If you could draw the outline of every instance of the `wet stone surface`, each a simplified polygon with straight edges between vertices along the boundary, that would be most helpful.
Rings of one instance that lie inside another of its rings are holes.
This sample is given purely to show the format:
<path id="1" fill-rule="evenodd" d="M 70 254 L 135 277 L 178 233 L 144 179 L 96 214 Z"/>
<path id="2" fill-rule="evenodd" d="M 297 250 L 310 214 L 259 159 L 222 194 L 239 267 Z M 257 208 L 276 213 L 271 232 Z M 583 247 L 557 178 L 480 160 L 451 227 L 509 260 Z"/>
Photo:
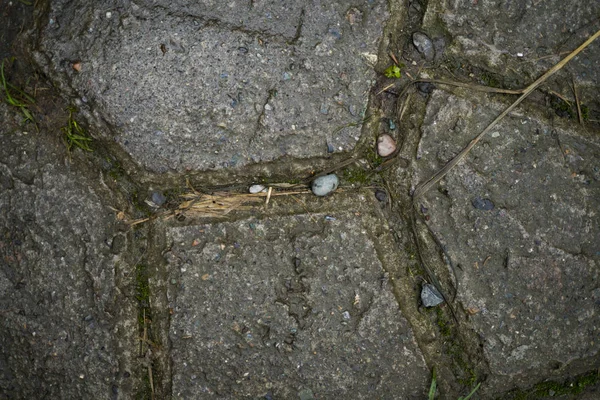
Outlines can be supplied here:
<path id="1" fill-rule="evenodd" d="M 89 120 L 123 147 L 139 163 L 150 171 L 159 172 L 232 168 L 288 156 L 303 158 L 327 155 L 328 144 L 336 151 L 351 151 L 358 140 L 370 89 L 375 75 L 372 65 L 387 14 L 385 1 L 362 2 L 359 6 L 347 1 L 329 2 L 316 6 L 302 2 L 216 2 L 211 5 L 183 5 L 171 2 L 142 2 L 119 5 L 110 0 L 91 2 L 52 1 L 49 16 L 38 22 L 44 27 L 36 60 L 56 83 L 92 111 Z M 74 61 L 82 63 L 80 73 L 71 68 Z"/>
<path id="2" fill-rule="evenodd" d="M 452 37 L 452 42 L 447 51 L 448 55 L 468 58 L 470 63 L 497 72 L 509 73 L 509 67 L 518 70 L 530 79 L 534 78 L 555 64 L 567 53 L 578 46 L 590 35 L 599 29 L 596 17 L 600 11 L 600 3 L 595 1 L 577 2 L 565 2 L 561 0 L 527 1 L 508 1 L 499 0 L 477 1 L 461 1 L 435 0 L 429 1 L 423 24 L 424 29 L 441 36 L 443 25 L 445 33 Z M 597 43 L 568 67 L 584 84 L 597 83 L 600 77 L 598 58 L 591 55 L 600 48 Z"/>
<path id="3" fill-rule="evenodd" d="M 125 237 L 115 228 L 113 212 L 103 204 L 102 198 L 78 171 L 60 161 L 66 156 L 63 144 L 43 135 L 10 128 L 12 117 L 5 104 L 0 103 L 0 120 L 5 121 L 0 127 L 0 349 L 0 398 L 114 398 L 118 395 L 132 396 L 139 382 L 132 374 L 136 367 L 133 354 L 137 341 L 137 325 L 134 303 L 125 296 L 119 285 L 128 279 L 123 274 L 128 264 L 122 259 Z"/>
<path id="4" fill-rule="evenodd" d="M 550 376 L 577 371 L 583 361 L 593 365 L 599 354 L 598 307 L 593 297 L 599 287 L 600 233 L 597 211 L 600 207 L 600 181 L 593 175 L 600 156 L 600 142 L 576 127 L 553 127 L 537 119 L 535 111 L 524 114 L 517 112 L 507 118 L 473 150 L 471 155 L 425 196 L 421 203 L 428 211 L 431 226 L 460 268 L 457 272 L 460 289 L 458 299 L 472 315 L 471 320 L 482 339 L 491 374 L 484 390 L 505 389 L 512 385 L 532 385 L 539 375 Z M 432 166 L 440 167 L 490 121 L 497 107 L 491 98 L 471 96 L 468 100 L 436 90 L 430 100 L 422 129 L 423 135 L 419 150 L 421 171 L 427 171 Z M 443 111 L 447 104 L 453 104 L 453 111 Z"/>
<path id="5" fill-rule="evenodd" d="M 173 312 L 169 334 L 172 344 L 173 398 L 189 398 L 212 395 L 259 398 L 269 393 L 275 398 L 296 398 L 299 391 L 310 391 L 318 398 L 422 398 L 428 384 L 427 369 L 407 322 L 400 313 L 368 233 L 354 214 L 336 214 L 335 219 L 316 214 L 311 218 L 304 216 L 270 218 L 266 220 L 249 219 L 236 222 L 168 229 L 168 236 L 173 245 L 166 255 L 170 272 L 169 302 Z"/>

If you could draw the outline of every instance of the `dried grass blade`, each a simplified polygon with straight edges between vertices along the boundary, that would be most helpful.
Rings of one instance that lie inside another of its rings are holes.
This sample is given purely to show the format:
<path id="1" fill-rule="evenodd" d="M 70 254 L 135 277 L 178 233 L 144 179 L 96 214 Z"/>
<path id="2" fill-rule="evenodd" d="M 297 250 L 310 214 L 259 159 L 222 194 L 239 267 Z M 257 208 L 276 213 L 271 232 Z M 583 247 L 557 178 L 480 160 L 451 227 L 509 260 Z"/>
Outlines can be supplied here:
<path id="1" fill-rule="evenodd" d="M 573 58 L 582 51 L 600 36 L 600 29 L 581 45 L 529 86 L 524 90 L 522 95 L 493 121 L 456 156 L 451 160 L 440 170 L 429 179 L 423 183 L 419 184 L 413 193 L 413 201 L 415 201 L 428 191 L 462 160 L 481 139 L 486 134 L 500 121 L 534 91 L 537 87 L 562 68 Z"/>

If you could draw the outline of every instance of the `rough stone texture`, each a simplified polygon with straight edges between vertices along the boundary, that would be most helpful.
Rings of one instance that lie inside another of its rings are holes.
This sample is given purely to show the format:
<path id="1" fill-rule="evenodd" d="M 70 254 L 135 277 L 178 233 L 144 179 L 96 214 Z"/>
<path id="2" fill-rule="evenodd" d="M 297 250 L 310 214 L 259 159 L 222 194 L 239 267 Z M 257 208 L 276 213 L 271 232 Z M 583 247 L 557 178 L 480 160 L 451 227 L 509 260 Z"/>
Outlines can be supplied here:
<path id="1" fill-rule="evenodd" d="M 169 297 L 173 311 L 170 333 L 172 348 L 174 398 L 196 398 L 210 395 L 227 398 L 258 398 L 270 393 L 275 398 L 296 398 L 302 389 L 310 389 L 317 398 L 389 398 L 422 399 L 428 386 L 428 371 L 407 322 L 401 314 L 384 274 L 366 227 L 354 214 L 336 214 L 326 220 L 322 213 L 310 218 L 306 216 L 279 217 L 263 220 L 249 219 L 236 222 L 168 229 L 168 236 L 172 242 L 170 252 L 166 254 L 171 274 Z"/>
<path id="2" fill-rule="evenodd" d="M 324 2 L 204 2 L 188 5 L 167 1 L 134 1 L 119 5 L 112 1 L 78 2 L 57 0 L 51 2 L 51 10 L 39 23 L 44 26 L 37 60 L 56 83 L 80 101 L 89 105 L 99 132 L 114 135 L 114 139 L 143 166 L 154 172 L 202 170 L 244 166 L 250 163 L 274 160 L 287 155 L 302 158 L 326 155 L 328 142 L 337 151 L 351 151 L 358 140 L 374 72 L 371 64 L 378 50 L 378 41 L 387 17 L 386 2 L 378 0 L 356 4 L 350 1 Z M 71 66 L 74 61 L 81 61 L 81 72 L 76 72 Z"/>
<path id="3" fill-rule="evenodd" d="M 587 37 L 600 29 L 597 17 L 600 12 L 600 3 L 596 1 L 566 2 L 561 0 L 521 1 L 488 0 L 484 1 L 461 0 L 429 0 L 423 23 L 424 28 L 437 34 L 449 34 L 452 38 L 452 44 L 449 49 L 449 53 L 498 72 L 508 72 L 508 66 L 533 76 L 545 71 L 559 60 L 558 54 L 564 55 L 579 46 Z M 573 63 L 569 66 L 569 70 L 581 78 L 581 83 L 598 82 L 600 77 L 600 60 L 592 55 L 600 49 L 599 44 L 595 43 Z"/>
<path id="4" fill-rule="evenodd" d="M 514 384 L 530 385 L 545 377 L 576 372 L 582 363 L 587 363 L 587 369 L 597 367 L 600 347 L 598 304 L 594 294 L 599 292 L 600 230 L 598 211 L 600 207 L 600 144 L 597 137 L 573 126 L 552 126 L 540 121 L 535 111 L 515 112 L 492 131 L 455 170 L 451 171 L 438 187 L 431 190 L 422 201 L 430 218 L 430 223 L 454 260 L 461 268 L 457 270 L 459 287 L 458 300 L 473 313 L 472 323 L 483 339 L 485 353 L 492 375 L 485 385 L 488 391 L 509 389 Z M 471 95 L 468 100 L 436 89 L 428 103 L 419 148 L 417 181 L 421 181 L 455 154 L 503 108 L 489 97 Z M 475 208 L 472 201 L 478 197 L 488 199 L 496 206 L 489 210 Z"/>
<path id="5" fill-rule="evenodd" d="M 133 374 L 137 328 L 135 304 L 126 298 L 117 285 L 127 271 L 120 254 L 126 247 L 117 245 L 123 238 L 108 221 L 114 221 L 114 213 L 103 204 L 98 195 L 77 169 L 61 162 L 65 157 L 63 144 L 58 142 L 58 148 L 42 135 L 17 129 L 9 130 L 12 121 L 20 120 L 4 103 L 0 104 L 0 160 L 0 398 L 85 398 L 108 399 L 131 395 L 137 381 Z M 133 375 L 126 379 L 126 372 Z"/>

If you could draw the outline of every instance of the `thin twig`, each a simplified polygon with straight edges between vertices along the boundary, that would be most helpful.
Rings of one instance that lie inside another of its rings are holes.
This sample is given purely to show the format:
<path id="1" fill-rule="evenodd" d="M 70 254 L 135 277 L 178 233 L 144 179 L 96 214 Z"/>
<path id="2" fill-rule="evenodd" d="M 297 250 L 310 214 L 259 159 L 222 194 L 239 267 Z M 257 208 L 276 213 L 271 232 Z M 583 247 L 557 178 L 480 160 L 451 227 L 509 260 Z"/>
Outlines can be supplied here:
<path id="1" fill-rule="evenodd" d="M 271 187 L 269 187 L 267 195 L 265 205 L 265 209 L 268 205 L 272 194 L 273 188 Z"/>
<path id="2" fill-rule="evenodd" d="M 576 86 L 574 78 L 572 78 L 573 90 L 575 98 L 575 102 L 578 115 L 579 122 L 583 127 L 584 123 L 583 118 L 581 110 L 580 103 Z"/>
<path id="3" fill-rule="evenodd" d="M 576 49 L 542 76 L 526 88 L 523 93 L 512 105 L 507 108 L 475 138 L 456 156 L 451 160 L 440 170 L 436 174 L 426 181 L 418 185 L 413 194 L 413 201 L 417 200 L 438 182 L 463 159 L 480 140 L 486 134 L 500 121 L 534 91 L 537 87 L 562 68 L 573 58 L 582 51 L 600 36 L 600 29 L 592 36 Z"/>
<path id="4" fill-rule="evenodd" d="M 508 89 L 503 89 L 486 86 L 454 81 L 439 79 L 417 79 L 412 83 L 432 83 L 452 86 L 461 87 L 483 92 L 495 93 L 510 94 L 519 94 L 523 93 L 526 89 L 520 89 L 516 90 Z"/>

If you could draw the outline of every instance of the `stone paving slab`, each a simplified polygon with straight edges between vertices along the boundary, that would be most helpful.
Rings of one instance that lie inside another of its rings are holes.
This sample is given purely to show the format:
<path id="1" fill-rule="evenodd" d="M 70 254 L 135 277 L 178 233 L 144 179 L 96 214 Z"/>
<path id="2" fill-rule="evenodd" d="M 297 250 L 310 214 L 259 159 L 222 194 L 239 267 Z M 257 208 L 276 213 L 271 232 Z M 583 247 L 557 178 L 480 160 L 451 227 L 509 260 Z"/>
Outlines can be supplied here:
<path id="1" fill-rule="evenodd" d="M 40 134 L 36 135 L 18 130 L 10 130 L 12 117 L 3 102 L 0 106 L 0 119 L 7 122 L 0 129 L 0 398 L 78 398 L 115 399 L 121 396 L 132 396 L 139 384 L 136 359 L 137 333 L 136 305 L 124 294 L 120 285 L 127 281 L 128 265 L 122 254 L 127 248 L 125 236 L 117 231 L 114 222 L 114 212 L 103 204 L 97 191 L 86 183 L 80 170 L 73 170 L 59 161 L 65 154 L 64 144 L 54 142 Z"/>
<path id="2" fill-rule="evenodd" d="M 374 79 L 379 39 L 388 16 L 386 2 L 380 0 L 358 3 L 343 1 L 315 4 L 308 2 L 213 2 L 184 6 L 177 2 L 140 2 L 118 5 L 111 1 L 74 3 L 60 0 L 51 2 L 50 13 L 39 23 L 44 26 L 40 50 L 36 58 L 58 85 L 75 97 L 85 111 L 87 103 L 94 111 L 88 116 L 99 132 L 116 141 L 141 165 L 153 172 L 204 170 L 241 167 L 248 164 L 279 159 L 285 156 L 304 158 L 327 155 L 328 151 L 351 151 L 359 139 L 370 88 Z M 79 73 L 72 66 L 76 61 L 80 67 Z"/>
<path id="3" fill-rule="evenodd" d="M 429 372 L 406 319 L 401 314 L 364 222 L 352 213 L 336 213 L 274 217 L 263 220 L 253 218 L 229 223 L 170 228 L 167 235 L 173 246 L 166 255 L 170 271 L 169 301 L 172 312 L 170 332 L 174 398 L 272 398 L 313 398 L 385 398 L 422 399 L 427 389 Z"/>
<path id="4" fill-rule="evenodd" d="M 566 2 L 561 0 L 521 1 L 488 0 L 484 1 L 458 0 L 435 0 L 428 2 L 427 10 L 423 19 L 423 29 L 434 36 L 443 35 L 451 37 L 452 41 L 445 54 L 467 59 L 470 63 L 507 76 L 518 70 L 521 77 L 532 81 L 556 63 L 563 57 L 578 46 L 589 36 L 600 28 L 597 21 L 597 16 L 600 12 L 600 3 L 596 1 Z M 576 62 L 571 63 L 568 68 L 581 84 L 597 84 L 600 79 L 600 60 L 595 55 L 600 47 L 596 42 L 585 52 L 576 58 Z"/>
<path id="5" fill-rule="evenodd" d="M 469 313 L 474 327 L 483 339 L 484 351 L 492 375 L 486 382 L 486 391 L 510 389 L 513 385 L 530 385 L 544 378 L 578 372 L 582 367 L 588 370 L 598 363 L 600 347 L 598 306 L 600 299 L 599 263 L 600 259 L 600 227 L 598 214 L 600 194 L 600 143 L 597 137 L 556 121 L 554 127 L 541 121 L 534 111 L 524 113 L 517 111 L 500 123 L 444 181 L 425 196 L 420 207 L 457 265 L 458 299 Z M 436 89 L 428 102 L 416 164 L 421 166 L 415 180 L 422 181 L 435 169 L 439 168 L 473 138 L 504 107 L 489 97 L 473 95 L 464 98 Z"/>

